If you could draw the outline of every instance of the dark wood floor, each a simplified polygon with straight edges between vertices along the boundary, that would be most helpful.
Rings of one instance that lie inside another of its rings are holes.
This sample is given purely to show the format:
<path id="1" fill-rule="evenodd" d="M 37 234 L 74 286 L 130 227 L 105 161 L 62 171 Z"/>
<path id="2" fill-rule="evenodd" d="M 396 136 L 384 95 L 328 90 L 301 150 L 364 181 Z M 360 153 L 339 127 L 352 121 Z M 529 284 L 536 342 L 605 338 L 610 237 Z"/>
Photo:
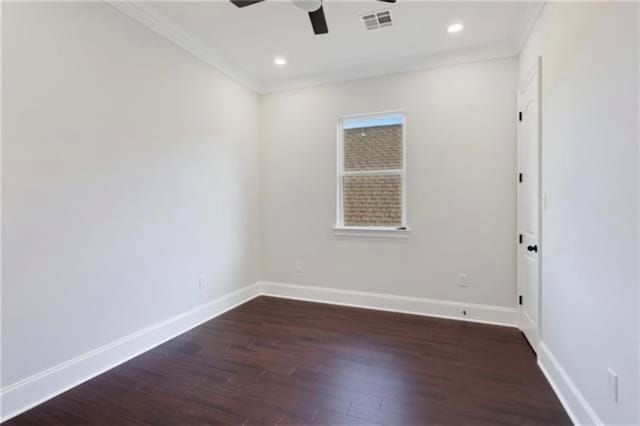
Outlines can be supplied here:
<path id="1" fill-rule="evenodd" d="M 264 297 L 259 297 L 9 421 L 11 425 L 82 424 L 118 425 L 123 424 L 154 424 L 173 425 L 196 424 L 382 424 L 405 425 L 445 424 L 487 425 L 510 424 L 571 424 L 569 419 L 536 364 L 534 356 L 519 331 L 509 328 Z"/>

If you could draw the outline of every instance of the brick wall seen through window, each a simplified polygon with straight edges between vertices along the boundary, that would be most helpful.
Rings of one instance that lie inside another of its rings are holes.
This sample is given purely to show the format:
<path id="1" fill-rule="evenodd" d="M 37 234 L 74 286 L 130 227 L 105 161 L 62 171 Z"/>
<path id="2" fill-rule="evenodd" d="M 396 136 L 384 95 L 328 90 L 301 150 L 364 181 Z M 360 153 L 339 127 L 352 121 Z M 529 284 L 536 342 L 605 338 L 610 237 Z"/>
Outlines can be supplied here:
<path id="1" fill-rule="evenodd" d="M 404 120 L 403 116 L 383 117 L 368 116 L 360 120 L 342 121 L 341 162 L 339 181 L 339 192 L 342 217 L 338 217 L 338 224 L 347 227 L 374 227 L 397 228 L 405 226 L 404 220 L 404 180 L 405 176 L 404 163 Z"/>

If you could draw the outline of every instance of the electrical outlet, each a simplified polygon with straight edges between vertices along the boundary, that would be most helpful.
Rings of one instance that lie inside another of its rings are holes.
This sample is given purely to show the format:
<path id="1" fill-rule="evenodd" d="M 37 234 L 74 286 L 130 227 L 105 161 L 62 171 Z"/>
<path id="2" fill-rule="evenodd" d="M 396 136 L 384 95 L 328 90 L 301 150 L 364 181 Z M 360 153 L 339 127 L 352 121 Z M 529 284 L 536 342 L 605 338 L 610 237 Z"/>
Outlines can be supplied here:
<path id="1" fill-rule="evenodd" d="M 618 401 L 618 377 L 616 373 L 611 369 L 608 369 L 608 391 L 612 402 L 617 403 Z"/>
<path id="2" fill-rule="evenodd" d="M 467 287 L 468 285 L 467 281 L 468 275 L 465 273 L 459 273 L 458 276 L 458 285 L 461 287 Z"/>
<path id="3" fill-rule="evenodd" d="M 198 284 L 198 288 L 201 290 L 205 289 L 206 287 L 206 281 L 204 276 L 202 275 L 199 276 Z"/>
<path id="4" fill-rule="evenodd" d="M 297 260 L 296 263 L 296 272 L 298 273 L 302 273 L 303 271 L 303 264 L 301 260 Z"/>

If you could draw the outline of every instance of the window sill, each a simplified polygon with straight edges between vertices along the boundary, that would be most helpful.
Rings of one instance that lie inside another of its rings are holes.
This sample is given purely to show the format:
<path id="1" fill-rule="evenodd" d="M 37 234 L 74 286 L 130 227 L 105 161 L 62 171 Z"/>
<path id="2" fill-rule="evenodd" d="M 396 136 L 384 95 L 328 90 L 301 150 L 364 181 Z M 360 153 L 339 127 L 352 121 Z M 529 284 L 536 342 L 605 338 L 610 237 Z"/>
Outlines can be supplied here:
<path id="1" fill-rule="evenodd" d="M 370 237 L 377 238 L 408 238 L 411 231 L 409 228 L 404 229 L 400 229 L 393 227 L 350 227 L 334 227 L 333 231 L 336 236 Z"/>

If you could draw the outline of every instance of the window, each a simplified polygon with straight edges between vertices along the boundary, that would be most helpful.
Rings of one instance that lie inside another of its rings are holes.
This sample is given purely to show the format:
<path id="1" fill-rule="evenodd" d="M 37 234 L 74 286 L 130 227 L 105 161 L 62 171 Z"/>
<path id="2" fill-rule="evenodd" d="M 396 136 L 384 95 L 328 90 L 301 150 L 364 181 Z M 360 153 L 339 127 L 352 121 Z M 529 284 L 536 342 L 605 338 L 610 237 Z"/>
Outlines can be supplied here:
<path id="1" fill-rule="evenodd" d="M 339 123 L 338 142 L 338 177 L 337 181 L 338 205 L 336 230 L 357 233 L 407 234 L 405 181 L 406 177 L 405 118 L 402 113 L 384 113 L 341 118 Z"/>

